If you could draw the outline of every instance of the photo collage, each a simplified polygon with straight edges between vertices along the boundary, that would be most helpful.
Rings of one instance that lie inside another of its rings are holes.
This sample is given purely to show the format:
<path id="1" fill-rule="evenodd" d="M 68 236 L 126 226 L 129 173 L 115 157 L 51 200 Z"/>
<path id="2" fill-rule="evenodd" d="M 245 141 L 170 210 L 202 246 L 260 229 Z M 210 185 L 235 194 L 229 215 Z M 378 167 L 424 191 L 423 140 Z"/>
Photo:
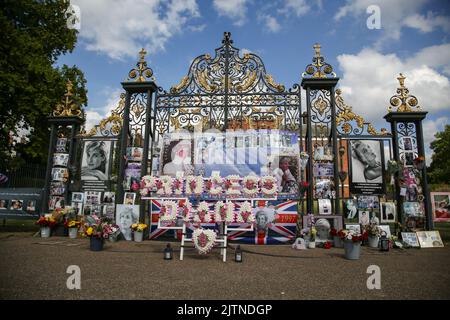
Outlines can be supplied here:
<path id="1" fill-rule="evenodd" d="M 125 180 L 126 182 L 124 190 L 128 191 L 132 189 L 133 184 L 139 184 L 141 175 L 141 164 L 143 156 L 143 148 L 135 147 L 128 147 L 126 156 L 127 158 L 127 166 L 125 170 Z"/>
<path id="2" fill-rule="evenodd" d="M 65 206 L 64 196 L 66 192 L 67 184 L 69 177 L 68 164 L 69 166 L 68 139 L 64 137 L 59 137 L 56 142 L 55 151 L 53 155 L 53 166 L 51 171 L 50 194 L 48 206 L 49 210 L 64 208 Z"/>
<path id="3" fill-rule="evenodd" d="M 317 139 L 313 144 L 313 166 L 314 196 L 318 202 L 318 210 L 320 215 L 332 215 L 332 199 L 335 199 L 336 195 L 334 176 L 334 171 L 333 154 L 331 142 L 327 139 Z"/>
<path id="4" fill-rule="evenodd" d="M 72 193 L 71 205 L 76 211 L 77 215 L 91 215 L 104 216 L 113 219 L 115 212 L 115 192 L 86 191 L 84 192 L 76 192 Z"/>

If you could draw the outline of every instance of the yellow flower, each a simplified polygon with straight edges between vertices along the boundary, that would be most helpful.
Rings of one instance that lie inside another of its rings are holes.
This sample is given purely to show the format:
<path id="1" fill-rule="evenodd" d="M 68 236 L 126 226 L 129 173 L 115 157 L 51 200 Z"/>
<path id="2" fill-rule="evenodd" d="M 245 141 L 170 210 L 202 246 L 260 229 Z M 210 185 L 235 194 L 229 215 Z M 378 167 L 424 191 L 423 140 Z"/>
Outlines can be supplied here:
<path id="1" fill-rule="evenodd" d="M 87 235 L 90 236 L 93 234 L 93 228 L 91 227 L 89 227 L 86 232 Z"/>
<path id="2" fill-rule="evenodd" d="M 138 228 L 138 224 L 135 223 L 131 225 L 131 228 L 134 229 Z"/>

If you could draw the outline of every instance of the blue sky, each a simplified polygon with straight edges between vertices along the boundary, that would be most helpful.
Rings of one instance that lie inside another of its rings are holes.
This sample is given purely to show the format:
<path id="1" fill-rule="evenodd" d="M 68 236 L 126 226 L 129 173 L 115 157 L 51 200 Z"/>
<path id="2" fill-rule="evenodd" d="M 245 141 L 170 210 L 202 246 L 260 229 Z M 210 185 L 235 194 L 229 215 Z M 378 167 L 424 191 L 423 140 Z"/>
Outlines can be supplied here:
<path id="1" fill-rule="evenodd" d="M 301 81 L 301 74 L 313 55 L 313 43 L 320 42 L 326 60 L 335 68 L 346 102 L 378 127 L 387 125 L 382 118 L 398 84 L 396 77 L 400 71 L 407 77 L 406 86 L 417 96 L 422 107 L 429 115 L 424 125 L 426 142 L 432 140 L 434 132 L 450 122 L 450 5 L 448 1 L 432 0 L 365 0 L 345 1 L 323 0 L 276 0 L 272 1 L 252 0 L 172 0 L 168 1 L 150 0 L 123 0 L 119 1 L 103 0 L 71 0 L 72 4 L 79 6 L 81 13 L 81 26 L 77 46 L 73 52 L 59 59 L 58 64 L 76 65 L 83 70 L 88 82 L 88 126 L 98 123 L 117 102 L 121 89 L 120 82 L 126 79 L 128 72 L 137 62 L 139 48 L 144 47 L 149 53 L 147 57 L 148 64 L 154 71 L 157 84 L 166 89 L 175 84 L 187 73 L 191 61 L 200 54 L 214 53 L 214 49 L 220 46 L 224 31 L 230 31 L 236 47 L 258 54 L 263 60 L 268 71 L 276 81 L 288 87 Z M 370 15 L 365 11 L 369 5 L 378 5 L 381 15 L 381 29 L 367 29 L 366 21 Z"/>

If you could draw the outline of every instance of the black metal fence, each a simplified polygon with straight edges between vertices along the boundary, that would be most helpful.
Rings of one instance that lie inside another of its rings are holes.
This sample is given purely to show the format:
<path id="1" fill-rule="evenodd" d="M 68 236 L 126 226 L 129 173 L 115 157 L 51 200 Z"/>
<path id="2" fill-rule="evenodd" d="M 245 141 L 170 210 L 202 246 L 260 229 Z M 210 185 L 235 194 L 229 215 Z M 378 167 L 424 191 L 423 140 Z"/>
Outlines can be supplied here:
<path id="1" fill-rule="evenodd" d="M 43 188 L 45 184 L 45 178 L 46 168 L 44 165 L 36 164 L 28 164 L 16 169 L 4 168 L 0 165 L 0 174 L 7 176 L 7 181 L 2 183 L 0 181 L 0 188 Z"/>

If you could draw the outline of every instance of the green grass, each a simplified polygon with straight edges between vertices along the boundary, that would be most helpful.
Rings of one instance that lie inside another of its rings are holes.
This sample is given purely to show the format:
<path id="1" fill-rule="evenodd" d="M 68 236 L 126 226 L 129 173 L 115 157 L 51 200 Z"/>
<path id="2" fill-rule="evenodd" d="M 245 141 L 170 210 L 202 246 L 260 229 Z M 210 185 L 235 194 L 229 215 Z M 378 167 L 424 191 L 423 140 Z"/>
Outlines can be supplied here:
<path id="1" fill-rule="evenodd" d="M 1 219 L 0 222 L 0 232 L 36 232 L 40 229 L 38 225 L 35 225 L 35 220 L 27 220 L 11 219 L 7 219 L 5 220 Z"/>

